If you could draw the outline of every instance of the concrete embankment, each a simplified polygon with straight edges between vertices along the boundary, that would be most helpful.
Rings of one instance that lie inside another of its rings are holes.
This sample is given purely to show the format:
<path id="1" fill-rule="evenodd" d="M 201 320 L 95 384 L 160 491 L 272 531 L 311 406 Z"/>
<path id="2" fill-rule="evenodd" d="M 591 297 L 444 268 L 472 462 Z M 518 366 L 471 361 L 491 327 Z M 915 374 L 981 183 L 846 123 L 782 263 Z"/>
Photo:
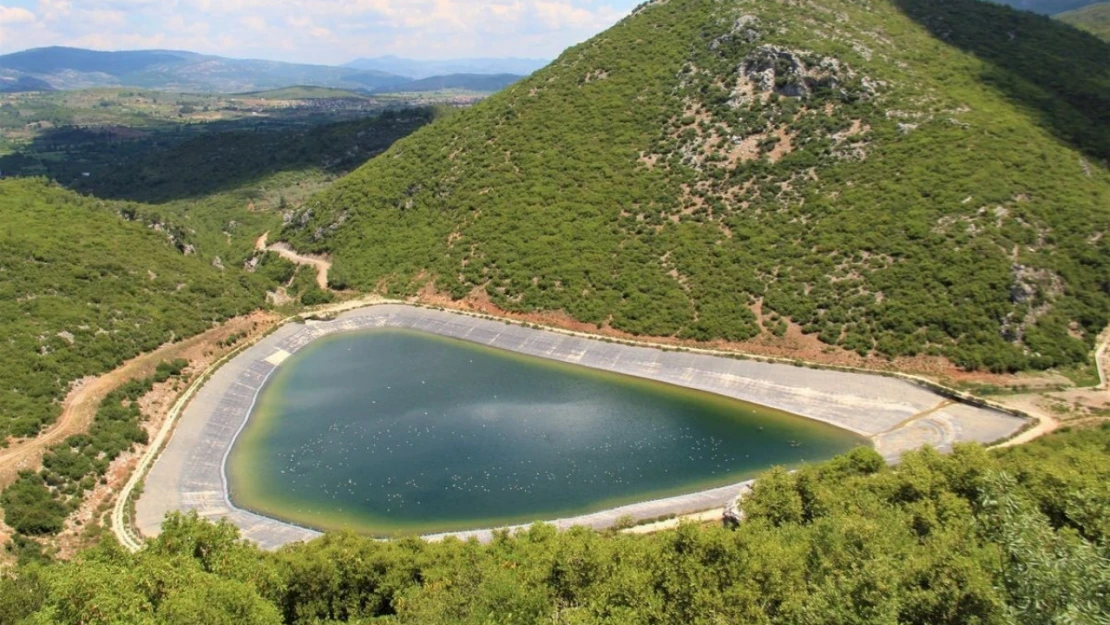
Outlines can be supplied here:
<path id="1" fill-rule="evenodd" d="M 957 442 L 973 441 L 987 443 L 1010 436 L 1024 425 L 1023 419 L 992 409 L 955 402 L 908 380 L 875 375 L 824 370 L 620 344 L 436 310 L 389 304 L 349 311 L 328 322 L 287 325 L 245 351 L 219 370 L 185 409 L 173 438 L 147 477 L 144 492 L 136 506 L 136 522 L 142 534 L 155 535 L 166 512 L 194 510 L 206 518 L 225 517 L 242 529 L 244 536 L 268 548 L 315 537 L 319 533 L 235 508 L 227 497 L 224 463 L 236 436 L 248 419 L 255 399 L 266 379 L 288 356 L 317 338 L 338 332 L 385 327 L 414 329 L 531 355 L 693 388 L 768 406 L 841 427 L 870 438 L 878 451 L 889 460 L 927 444 L 946 451 Z M 640 519 L 695 512 L 723 505 L 737 493 L 740 484 L 709 491 L 643 503 L 556 522 L 558 526 L 585 525 L 604 528 L 625 515 Z M 457 533 L 461 536 L 488 537 L 489 531 Z"/>

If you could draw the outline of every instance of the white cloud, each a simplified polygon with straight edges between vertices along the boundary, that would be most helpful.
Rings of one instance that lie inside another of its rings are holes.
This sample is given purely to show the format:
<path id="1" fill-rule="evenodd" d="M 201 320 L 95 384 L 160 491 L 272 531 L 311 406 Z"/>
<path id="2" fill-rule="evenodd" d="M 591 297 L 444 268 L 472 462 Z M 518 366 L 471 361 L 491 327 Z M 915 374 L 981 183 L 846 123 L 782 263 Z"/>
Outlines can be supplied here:
<path id="1" fill-rule="evenodd" d="M 0 6 L 0 25 L 24 24 L 36 22 L 36 18 L 34 14 L 26 9 L 18 7 L 12 7 Z"/>
<path id="2" fill-rule="evenodd" d="M 549 57 L 613 24 L 639 0 L 0 0 L 28 7 L 0 7 L 0 23 L 13 23 L 16 19 L 35 24 L 16 35 L 0 37 L 5 53 L 23 47 L 46 45 L 95 45 L 102 49 L 133 49 L 151 42 L 158 47 L 171 47 L 224 55 L 322 63 L 340 63 L 356 57 L 392 54 L 422 58 L 476 56 L 526 56 Z"/>
<path id="3" fill-rule="evenodd" d="M 241 18 L 240 23 L 250 31 L 261 32 L 265 31 L 268 26 L 266 20 L 259 16 L 255 15 L 249 15 Z"/>

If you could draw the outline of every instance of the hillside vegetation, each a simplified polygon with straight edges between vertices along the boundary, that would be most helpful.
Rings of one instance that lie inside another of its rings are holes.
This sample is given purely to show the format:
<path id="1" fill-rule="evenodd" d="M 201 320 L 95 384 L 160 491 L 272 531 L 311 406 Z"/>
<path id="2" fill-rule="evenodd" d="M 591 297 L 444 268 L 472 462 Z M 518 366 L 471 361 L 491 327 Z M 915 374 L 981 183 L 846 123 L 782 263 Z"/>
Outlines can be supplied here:
<path id="1" fill-rule="evenodd" d="M 1092 34 L 1105 41 L 1110 42 L 1110 3 L 1097 3 L 1075 10 L 1059 14 L 1055 18 Z"/>
<path id="2" fill-rule="evenodd" d="M 1110 428 L 1060 435 L 996 455 L 970 445 L 947 457 L 930 450 L 909 454 L 898 468 L 887 468 L 875 451 L 866 448 L 792 474 L 776 469 L 760 477 L 752 494 L 742 502 L 747 517 L 737 530 L 686 525 L 677 531 L 645 536 L 598 533 L 580 528 L 560 534 L 550 526 L 537 526 L 514 537 L 501 534 L 489 545 L 453 540 L 430 544 L 416 539 L 383 542 L 341 533 L 267 554 L 237 539 L 235 528 L 171 515 L 159 537 L 133 556 L 109 540 L 70 563 L 36 566 L 34 546 L 21 550 L 25 565 L 0 578 L 0 623 L 105 624 L 109 623 L 308 624 L 372 622 L 438 624 L 530 623 L 705 625 L 721 623 L 798 624 L 1038 625 L 1106 622 L 1110 617 L 1110 561 L 1106 549 L 1110 528 Z"/>
<path id="3" fill-rule="evenodd" d="M 0 334 L 0 441 L 12 436 L 32 436 L 58 415 L 59 403 L 74 380 L 109 370 L 141 352 L 208 329 L 214 323 L 258 308 L 265 303 L 265 291 L 275 281 L 263 272 L 251 273 L 214 266 L 212 260 L 184 254 L 172 228 L 160 223 L 148 225 L 124 220 L 132 205 L 105 202 L 80 196 L 38 179 L 4 179 L 0 183 Z"/>
<path id="4" fill-rule="evenodd" d="M 961 366 L 1006 371 L 1087 362 L 1095 337 L 1110 320 L 1110 99 L 1110 46 L 1043 17 L 973 0 L 810 0 L 799 2 L 672 0 L 646 4 L 610 30 L 564 53 L 555 63 L 475 107 L 416 132 L 309 203 L 283 234 L 300 249 L 333 254 L 332 279 L 342 286 L 412 294 L 431 287 L 454 298 L 485 298 L 507 311 L 562 311 L 575 319 L 634 334 L 739 341 L 787 330 L 787 319 L 828 345 L 863 354 L 945 356 Z"/>
<path id="5" fill-rule="evenodd" d="M 278 302 L 322 303 L 331 297 L 317 287 L 312 270 L 299 271 L 288 261 L 255 250 L 256 241 L 265 231 L 277 232 L 303 199 L 433 119 L 438 111 L 430 108 L 387 110 L 373 117 L 344 109 L 269 115 L 202 124 L 176 123 L 163 116 L 135 116 L 131 100 L 156 96 L 100 93 L 28 100 L 32 105 L 13 113 L 0 106 L 0 130 L 15 133 L 20 121 L 4 118 L 35 119 L 55 114 L 72 122 L 95 110 L 89 126 L 46 126 L 16 145 L 19 151 L 0 159 L 5 176 L 43 174 L 102 199 L 92 199 L 33 178 L 0 179 L 0 332 L 0 444 L 5 445 L 9 436 L 32 436 L 53 420 L 70 385 L 84 376 L 101 374 L 143 351 L 204 331 L 216 322 Z"/>

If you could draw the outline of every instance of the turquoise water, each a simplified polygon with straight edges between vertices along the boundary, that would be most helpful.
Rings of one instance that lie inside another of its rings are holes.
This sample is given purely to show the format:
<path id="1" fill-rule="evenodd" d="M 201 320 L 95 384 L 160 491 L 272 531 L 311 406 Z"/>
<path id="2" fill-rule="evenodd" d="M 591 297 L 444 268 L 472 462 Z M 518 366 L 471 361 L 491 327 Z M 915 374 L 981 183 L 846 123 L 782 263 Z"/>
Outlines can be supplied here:
<path id="1" fill-rule="evenodd" d="M 624 504 L 737 483 L 775 464 L 790 465 L 826 459 L 866 442 L 852 433 L 803 418 L 706 393 L 511 353 L 434 335 L 402 330 L 376 330 L 336 335 L 313 342 L 281 365 L 264 387 L 252 415 L 228 459 L 231 499 L 240 507 L 319 529 L 350 529 L 372 535 L 460 530 L 566 517 Z"/>

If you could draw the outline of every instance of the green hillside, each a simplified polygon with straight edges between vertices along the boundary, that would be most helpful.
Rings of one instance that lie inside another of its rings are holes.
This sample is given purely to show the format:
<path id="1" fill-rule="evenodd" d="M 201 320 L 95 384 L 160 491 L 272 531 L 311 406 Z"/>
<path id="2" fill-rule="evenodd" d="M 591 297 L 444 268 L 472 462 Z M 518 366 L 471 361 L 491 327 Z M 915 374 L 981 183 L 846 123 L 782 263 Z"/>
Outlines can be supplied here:
<path id="1" fill-rule="evenodd" d="M 183 254 L 182 232 L 164 223 L 152 227 L 120 218 L 134 211 L 134 205 L 99 201 L 74 194 L 39 179 L 5 179 L 0 184 L 0 337 L 0 442 L 10 436 L 31 436 L 57 416 L 58 403 L 74 380 L 111 369 L 131 357 L 174 339 L 200 333 L 215 322 L 262 307 L 269 282 L 261 272 L 249 274 L 233 266 L 223 270 L 213 266 L 214 258 Z"/>
<path id="2" fill-rule="evenodd" d="M 816 0 L 804 11 L 781 3 L 674 0 L 645 4 L 610 30 L 565 52 L 554 64 L 478 105 L 417 132 L 310 202 L 284 235 L 302 248 L 334 254 L 333 280 L 351 287 L 414 294 L 428 282 L 457 299 L 480 292 L 510 311 L 562 310 L 576 319 L 641 335 L 740 340 L 787 329 L 777 316 L 788 318 L 826 343 L 863 354 L 941 354 L 966 367 L 1014 370 L 1086 361 L 1096 335 L 1110 320 L 1110 174 L 1110 47 L 1043 17 L 973 0 Z M 761 301 L 764 320 L 752 313 Z"/>
<path id="3" fill-rule="evenodd" d="M 1105 41 L 1110 42 L 1110 3 L 1097 3 L 1075 10 L 1059 14 L 1055 18 L 1083 30 L 1087 31 Z"/>
<path id="4" fill-rule="evenodd" d="M 516 536 L 500 535 L 489 545 L 453 540 L 429 543 L 413 538 L 384 542 L 342 533 L 268 554 L 238 540 L 234 527 L 171 516 L 159 537 L 137 554 L 126 553 L 111 538 L 73 561 L 45 566 L 33 564 L 36 544 L 25 538 L 19 549 L 25 564 L 0 579 L 0 623 L 83 625 L 112 623 L 318 625 L 332 623 L 463 624 L 693 625 L 736 624 L 978 625 L 1104 623 L 1110 616 L 1110 567 L 1105 548 L 1110 532 L 1109 470 L 1110 428 L 1059 435 L 995 455 L 969 445 L 946 457 L 928 449 L 908 455 L 900 466 L 888 469 L 874 450 L 865 449 L 791 474 L 776 469 L 761 477 L 743 506 L 747 518 L 736 530 L 693 525 L 653 535 L 599 533 L 581 528 L 562 533 L 542 525 Z"/>

